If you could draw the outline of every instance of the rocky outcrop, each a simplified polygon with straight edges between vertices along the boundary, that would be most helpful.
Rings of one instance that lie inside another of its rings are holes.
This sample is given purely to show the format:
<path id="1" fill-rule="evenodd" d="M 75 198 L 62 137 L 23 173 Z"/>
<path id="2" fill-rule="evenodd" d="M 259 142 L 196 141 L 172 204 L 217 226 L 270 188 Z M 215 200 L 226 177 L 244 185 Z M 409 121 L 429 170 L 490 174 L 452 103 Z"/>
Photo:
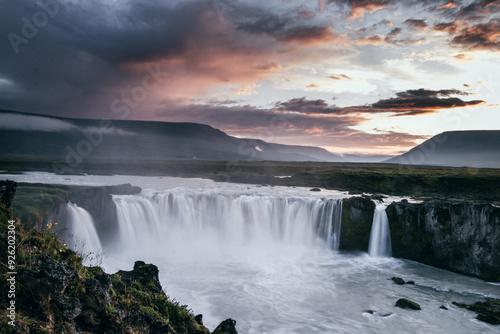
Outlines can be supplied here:
<path id="1" fill-rule="evenodd" d="M 17 183 L 13 181 L 9 180 L 0 180 L 0 203 L 4 205 L 6 209 L 7 208 L 11 208 L 10 207 L 14 198 L 17 186 Z"/>
<path id="2" fill-rule="evenodd" d="M 456 272 L 481 278 L 490 281 L 500 281 L 500 258 L 497 253 L 500 248 L 500 209 L 490 204 L 481 204 L 464 201 L 438 200 L 432 200 L 420 204 L 410 203 L 404 201 L 393 203 L 387 207 L 386 211 L 389 218 L 393 256 L 412 260 Z"/>
<path id="3" fill-rule="evenodd" d="M 368 247 L 375 205 L 369 198 L 363 197 L 352 197 L 343 200 L 342 207 L 342 223 L 340 239 L 340 250 L 356 250 L 367 251 Z"/>
<path id="4" fill-rule="evenodd" d="M 477 313 L 478 314 L 477 319 L 491 324 L 500 325 L 500 300 L 490 299 L 484 302 L 477 302 L 471 305 L 464 304 L 462 303 L 458 303 L 454 301 L 452 304 L 459 307 L 468 309 Z"/>

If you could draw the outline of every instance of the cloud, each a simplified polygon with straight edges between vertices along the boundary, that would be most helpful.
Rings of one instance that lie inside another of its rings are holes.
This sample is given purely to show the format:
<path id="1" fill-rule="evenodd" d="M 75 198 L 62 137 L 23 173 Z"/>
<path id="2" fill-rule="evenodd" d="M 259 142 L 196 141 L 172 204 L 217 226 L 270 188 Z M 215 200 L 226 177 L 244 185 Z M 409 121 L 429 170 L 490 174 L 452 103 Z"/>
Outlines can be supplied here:
<path id="1" fill-rule="evenodd" d="M 440 23 L 434 26 L 433 29 L 436 31 L 443 31 L 452 34 L 456 33 L 459 29 L 459 26 L 454 22 L 449 22 L 447 23 Z"/>
<path id="2" fill-rule="evenodd" d="M 451 42 L 453 45 L 467 48 L 473 50 L 481 50 L 500 51 L 500 19 L 493 19 L 488 22 L 474 25 L 469 27 L 465 27 L 458 33 L 454 36 Z"/>
<path id="3" fill-rule="evenodd" d="M 459 12 L 458 10 L 457 16 L 462 18 L 469 19 L 476 19 L 488 16 L 492 14 L 500 12 L 500 2 L 497 0 L 476 0 L 465 6 L 461 6 Z"/>
<path id="4" fill-rule="evenodd" d="M 405 24 L 406 24 L 415 30 L 422 30 L 427 28 L 428 26 L 425 20 L 417 19 L 408 19 L 403 22 Z"/>
<path id="5" fill-rule="evenodd" d="M 451 1 L 449 2 L 444 5 L 439 6 L 436 8 L 440 10 L 447 9 L 451 9 L 456 7 L 457 5 L 457 3 L 453 1 Z"/>
<path id="6" fill-rule="evenodd" d="M 465 96 L 470 95 L 470 93 L 455 89 L 431 90 L 420 88 L 396 93 L 396 97 L 387 99 L 380 100 L 370 105 L 358 106 L 338 107 L 334 105 L 329 105 L 324 99 L 309 100 L 304 97 L 300 98 L 295 98 L 285 102 L 280 102 L 275 105 L 278 110 L 296 112 L 304 114 L 348 115 L 353 114 L 357 115 L 364 114 L 391 113 L 395 116 L 413 116 L 425 114 L 435 113 L 445 109 L 459 108 L 484 104 L 486 101 L 479 100 L 465 101 L 451 95 L 458 95 Z"/>
<path id="7" fill-rule="evenodd" d="M 65 131 L 73 131 L 79 128 L 68 122 L 53 118 L 38 116 L 26 115 L 0 112 L 0 129 L 16 130 L 31 131 L 37 130 L 46 132 Z"/>
<path id="8" fill-rule="evenodd" d="M 259 108 L 252 106 L 217 106 L 197 104 L 182 105 L 170 105 L 156 111 L 156 116 L 169 121 L 177 121 L 182 122 L 191 119 L 196 119 L 199 123 L 209 124 L 230 134 L 240 137 L 257 138 L 272 142 L 285 142 L 289 144 L 322 146 L 327 147 L 334 151 L 359 151 L 360 146 L 366 149 L 392 149 L 396 147 L 403 149 L 407 149 L 416 145 L 416 140 L 427 139 L 427 137 L 398 132 L 382 132 L 368 133 L 352 128 L 369 120 L 361 115 L 332 115 L 330 111 L 341 110 L 330 106 L 323 100 L 309 100 L 305 98 L 298 98 L 283 102 L 277 102 L 273 108 Z"/>
<path id="9" fill-rule="evenodd" d="M 266 15 L 255 20 L 251 20 L 243 22 L 237 24 L 237 30 L 244 31 L 252 34 L 265 35 L 269 36 L 279 41 L 287 43 L 298 43 L 307 44 L 326 43 L 334 41 L 337 37 L 332 27 L 328 25 L 297 25 L 292 18 L 284 18 L 271 14 L 266 14 Z"/>
<path id="10" fill-rule="evenodd" d="M 439 112 L 440 110 L 445 109 L 459 108 L 484 104 L 486 101 L 479 100 L 465 101 L 456 97 L 451 97 L 451 95 L 469 95 L 469 93 L 455 89 L 441 90 L 431 90 L 420 88 L 422 89 L 410 90 L 397 93 L 395 98 L 383 99 L 369 106 L 370 112 L 390 112 L 395 113 L 395 116 L 412 116 Z"/>
<path id="11" fill-rule="evenodd" d="M 349 17 L 351 19 L 359 19 L 363 20 L 366 14 L 370 14 L 382 9 L 387 8 L 392 1 L 386 0 L 330 0 L 330 3 L 338 3 L 343 4 L 349 6 L 350 10 Z"/>
<path id="12" fill-rule="evenodd" d="M 261 87 L 261 85 L 257 85 L 256 83 L 250 83 L 248 84 L 244 84 L 239 88 L 231 89 L 231 94 L 232 96 L 243 95 L 250 95 L 257 94 L 257 91 L 254 89 Z"/>
<path id="13" fill-rule="evenodd" d="M 466 54 L 461 53 L 453 56 L 451 57 L 453 58 L 459 62 L 463 63 L 473 61 L 474 59 L 474 58 Z"/>
<path id="14" fill-rule="evenodd" d="M 383 42 L 383 39 L 378 35 L 371 35 L 373 36 L 357 38 L 356 41 L 358 44 L 365 45 L 375 45 L 379 44 Z"/>
<path id="15" fill-rule="evenodd" d="M 344 74 L 337 74 L 333 75 L 330 75 L 326 77 L 334 80 L 352 80 L 352 78 Z"/>

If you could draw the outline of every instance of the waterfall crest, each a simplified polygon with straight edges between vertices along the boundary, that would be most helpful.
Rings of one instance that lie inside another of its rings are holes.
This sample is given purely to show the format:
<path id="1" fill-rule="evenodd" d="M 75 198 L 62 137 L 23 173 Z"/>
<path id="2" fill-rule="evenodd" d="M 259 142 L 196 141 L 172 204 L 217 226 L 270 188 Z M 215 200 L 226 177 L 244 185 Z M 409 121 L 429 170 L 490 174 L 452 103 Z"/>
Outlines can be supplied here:
<path id="1" fill-rule="evenodd" d="M 212 193 L 174 193 L 166 192 L 149 195 L 114 195 L 119 225 L 118 238 L 120 245 L 114 246 L 126 248 L 138 244 L 144 247 L 160 247 L 166 243 L 174 243 L 180 240 L 185 244 L 195 244 L 205 242 L 209 244 L 229 243 L 241 245 L 257 243 L 263 247 L 275 243 L 305 246 L 317 245 L 319 238 L 327 247 L 338 251 L 340 237 L 342 206 L 342 200 L 311 198 L 284 198 L 275 196 L 243 195 Z"/>
<path id="2" fill-rule="evenodd" d="M 67 212 L 68 218 L 68 230 L 69 234 L 67 240 L 69 247 L 79 253 L 85 255 L 91 252 L 96 253 L 101 252 L 102 248 L 101 243 L 92 218 L 90 214 L 84 209 L 79 207 L 75 204 L 69 202 L 67 206 L 68 210 Z"/>
<path id="3" fill-rule="evenodd" d="M 376 202 L 376 207 L 374 213 L 373 221 L 371 231 L 368 252 L 370 256 L 375 257 L 390 257 L 392 254 L 391 242 L 389 224 L 388 217 L 385 210 L 386 208 L 385 204 L 381 202 Z"/>

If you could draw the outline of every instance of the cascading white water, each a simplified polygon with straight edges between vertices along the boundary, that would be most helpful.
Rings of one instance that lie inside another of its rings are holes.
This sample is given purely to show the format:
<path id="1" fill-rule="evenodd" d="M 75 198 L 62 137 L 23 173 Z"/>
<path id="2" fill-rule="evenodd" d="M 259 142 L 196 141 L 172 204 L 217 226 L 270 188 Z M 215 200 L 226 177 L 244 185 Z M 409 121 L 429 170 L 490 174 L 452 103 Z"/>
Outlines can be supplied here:
<path id="1" fill-rule="evenodd" d="M 388 217 L 385 210 L 387 206 L 382 202 L 376 202 L 376 206 L 373 219 L 371 231 L 369 244 L 369 248 L 368 252 L 370 256 L 375 257 L 390 257 L 392 254 L 390 233 Z"/>
<path id="2" fill-rule="evenodd" d="M 67 206 L 68 224 L 68 234 L 66 238 L 68 245 L 72 249 L 83 255 L 88 255 L 91 252 L 95 254 L 101 252 L 102 248 L 101 243 L 92 218 L 90 214 L 84 209 L 79 207 L 75 204 L 69 202 Z M 88 258 L 90 257 L 86 256 L 84 262 L 85 264 Z"/>
<path id="3" fill-rule="evenodd" d="M 340 236 L 342 200 L 311 198 L 284 198 L 272 196 L 217 194 L 189 194 L 165 192 L 147 196 L 125 195 L 113 197 L 116 205 L 119 227 L 119 245 L 113 246 L 126 249 L 133 245 L 157 248 L 166 243 L 179 243 L 185 246 L 203 243 L 212 244 L 231 244 L 235 245 L 258 244 L 264 247 L 279 243 L 302 246 L 309 246 L 317 244 L 319 238 L 331 249 L 338 250 Z"/>
<path id="4" fill-rule="evenodd" d="M 60 184 L 105 185 L 129 183 L 141 186 L 146 194 L 135 196 L 115 196 L 120 222 L 127 222 L 116 230 L 115 238 L 101 239 L 104 250 L 101 264 L 108 273 L 132 269 L 134 261 L 141 260 L 158 265 L 161 285 L 170 297 L 188 305 L 197 313 L 203 313 L 203 323 L 212 331 L 222 320 L 230 317 L 237 320 L 237 328 L 240 333 L 388 333 L 392 332 L 461 333 L 498 333 L 498 328 L 475 319 L 476 314 L 454 307 L 453 301 L 469 304 L 489 298 L 500 298 L 498 286 L 475 278 L 467 277 L 410 261 L 388 257 L 376 258 L 357 253 L 329 251 L 324 245 L 337 243 L 340 230 L 321 219 L 331 210 L 334 217 L 340 217 L 340 207 L 335 200 L 321 200 L 321 197 L 340 199 L 350 197 L 346 194 L 327 190 L 313 194 L 307 188 L 271 187 L 213 182 L 209 180 L 127 176 L 74 176 L 37 173 L 26 175 L 9 175 L 9 179 L 25 182 L 50 182 Z M 282 223 L 265 224 L 258 217 L 266 217 L 283 206 L 279 203 L 288 203 L 287 217 L 300 224 L 298 216 L 307 210 L 310 230 L 299 227 L 293 232 L 292 227 Z M 420 304 L 423 310 L 417 312 L 394 307 L 396 300 L 402 296 Z M 414 280 L 416 284 L 411 289 L 395 285 L 389 278 L 394 276 Z M 255 202 L 260 202 L 260 210 L 253 210 Z M 86 227 L 85 218 L 75 218 Z M 248 224 L 236 222 L 244 216 Z M 299 231 L 312 231 L 307 235 L 300 235 Z M 216 216 L 228 218 L 219 223 Z M 447 306 L 448 310 L 439 309 L 441 305 Z M 172 220 L 161 219 L 172 215 Z M 155 198 L 152 192 L 161 192 Z M 333 219 L 333 224 L 341 221 Z M 241 236 L 232 241 L 235 235 Z"/>

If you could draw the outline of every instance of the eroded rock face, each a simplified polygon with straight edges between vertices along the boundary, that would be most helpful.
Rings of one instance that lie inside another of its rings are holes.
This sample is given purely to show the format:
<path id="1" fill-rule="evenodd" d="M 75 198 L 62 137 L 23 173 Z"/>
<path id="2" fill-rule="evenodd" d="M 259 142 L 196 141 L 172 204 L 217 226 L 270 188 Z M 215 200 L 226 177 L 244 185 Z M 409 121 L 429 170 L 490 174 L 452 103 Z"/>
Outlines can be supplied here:
<path id="1" fill-rule="evenodd" d="M 340 240 L 340 250 L 354 250 L 367 251 L 368 247 L 375 205 L 369 198 L 361 197 L 354 197 L 343 200 L 342 215 L 342 222 Z"/>
<path id="2" fill-rule="evenodd" d="M 37 256 L 31 267 L 22 268 L 18 275 L 20 312 L 34 320 L 34 326 L 43 326 L 49 329 L 49 333 L 126 333 L 130 332 L 151 333 L 169 333 L 210 334 L 209 330 L 202 325 L 200 314 L 197 319 L 184 308 L 173 303 L 166 297 L 159 282 L 158 267 L 137 260 L 132 271 L 120 271 L 113 275 L 105 274 L 100 267 L 87 267 L 85 277 L 64 261 L 57 261 L 45 253 Z M 221 323 L 219 333 L 235 334 L 234 320 L 229 319 Z"/>
<path id="3" fill-rule="evenodd" d="M 236 321 L 230 318 L 225 320 L 211 333 L 216 334 L 236 334 L 238 333 L 235 326 L 236 326 Z"/>
<path id="4" fill-rule="evenodd" d="M 433 200 L 419 204 L 401 202 L 393 203 L 387 207 L 386 211 L 389 217 L 393 256 L 409 259 L 456 272 L 474 276 L 490 281 L 500 281 L 500 258 L 497 253 L 500 248 L 500 208 L 487 204 L 480 204 L 463 201 Z"/>

